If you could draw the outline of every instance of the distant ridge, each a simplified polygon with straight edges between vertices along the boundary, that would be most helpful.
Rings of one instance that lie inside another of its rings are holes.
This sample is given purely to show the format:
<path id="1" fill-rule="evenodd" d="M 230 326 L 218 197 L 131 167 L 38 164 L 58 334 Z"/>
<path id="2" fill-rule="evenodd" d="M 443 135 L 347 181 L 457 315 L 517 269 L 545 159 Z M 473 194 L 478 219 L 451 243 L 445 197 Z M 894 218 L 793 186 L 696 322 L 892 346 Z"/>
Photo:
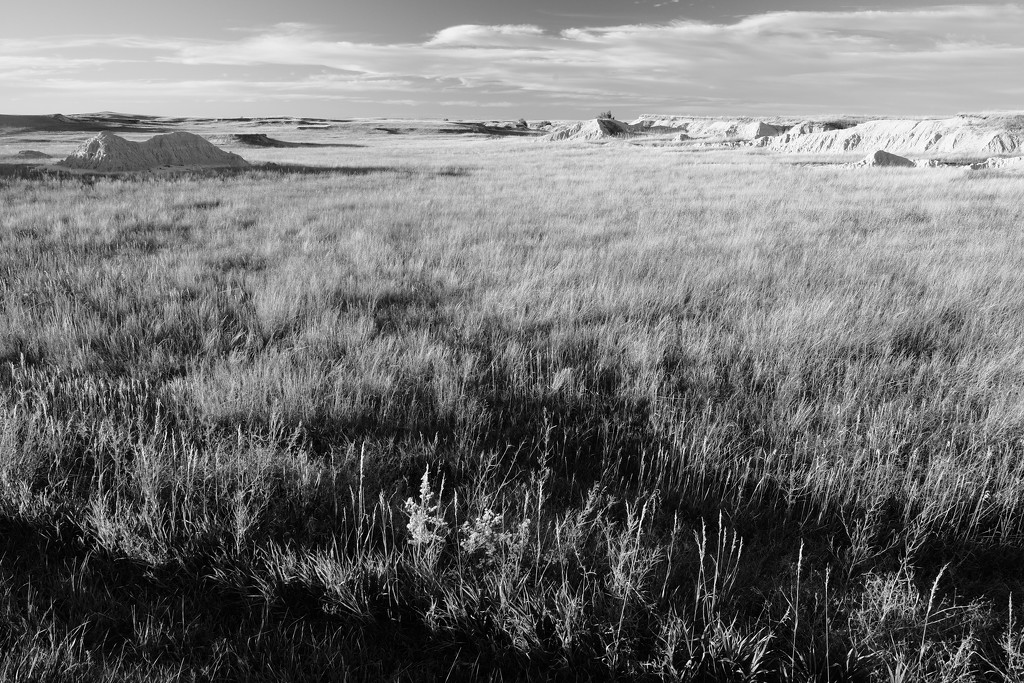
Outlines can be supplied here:
<path id="1" fill-rule="evenodd" d="M 125 131 L 130 130 L 143 132 L 163 130 L 156 117 L 128 115 L 109 112 L 87 114 L 65 115 L 60 113 L 47 115 L 12 115 L 0 114 L 0 131 L 14 131 L 18 130 L 48 132 L 97 132 L 107 130 Z"/>

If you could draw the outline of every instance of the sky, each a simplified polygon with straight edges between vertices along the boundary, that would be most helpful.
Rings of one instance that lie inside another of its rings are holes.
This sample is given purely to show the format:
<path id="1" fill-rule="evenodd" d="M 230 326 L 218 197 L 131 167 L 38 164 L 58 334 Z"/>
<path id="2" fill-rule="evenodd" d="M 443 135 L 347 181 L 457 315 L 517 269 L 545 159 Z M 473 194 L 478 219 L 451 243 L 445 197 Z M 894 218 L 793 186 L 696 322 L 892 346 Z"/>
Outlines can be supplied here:
<path id="1" fill-rule="evenodd" d="M 645 114 L 744 115 L 862 114 L 895 115 L 950 115 L 962 112 L 1024 110 L 1024 2 L 940 4 L 918 0 L 892 0 L 883 3 L 810 0 L 420 0 L 178 0 L 156 4 L 122 0 L 50 0 L 34 3 L 22 0 L 5 7 L 0 28 L 0 114 L 115 112 L 177 116 L 419 117 L 564 119 L 590 117 L 609 109 L 623 120 Z"/>

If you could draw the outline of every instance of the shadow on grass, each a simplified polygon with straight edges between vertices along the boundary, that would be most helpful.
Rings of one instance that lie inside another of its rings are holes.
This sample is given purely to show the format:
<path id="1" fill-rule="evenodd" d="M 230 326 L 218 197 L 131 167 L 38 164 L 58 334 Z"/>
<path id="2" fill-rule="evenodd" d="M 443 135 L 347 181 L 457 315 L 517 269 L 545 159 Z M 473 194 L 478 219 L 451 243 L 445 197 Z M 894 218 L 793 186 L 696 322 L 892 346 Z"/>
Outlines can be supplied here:
<path id="1" fill-rule="evenodd" d="M 522 680 L 536 677 L 544 666 L 555 662 L 552 652 L 534 651 L 524 658 L 493 620 L 483 619 L 451 633 L 433 631 L 424 620 L 423 589 L 405 566 L 392 572 L 360 571 L 341 586 L 342 601 L 323 585 L 306 577 L 282 575 L 274 561 L 258 552 L 236 554 L 218 547 L 198 548 L 165 562 L 148 561 L 103 547 L 89 528 L 71 521 L 58 528 L 52 519 L 40 525 L 0 512 L 0 569 L 10 578 L 0 602 L 8 622 L 0 630 L 0 666 L 75 670 L 82 676 L 73 680 L 168 680 L 154 675 L 166 667 L 183 672 L 216 672 L 204 680 L 399 680 L 392 669 L 404 670 L 403 680 L 439 680 L 454 669 L 471 672 L 462 680 Z M 589 680 L 564 671 L 548 680 Z M 39 677 L 24 680 L 70 680 L 63 676 Z M 399 578 L 412 582 L 410 588 L 399 589 Z"/>
<path id="2" fill-rule="evenodd" d="M 234 141 L 251 147 L 266 148 L 325 148 L 338 147 L 363 148 L 367 145 L 349 143 L 327 143 L 297 142 L 285 141 L 271 138 L 264 134 L 235 134 L 231 136 Z"/>
<path id="3" fill-rule="evenodd" d="M 43 166 L 26 163 L 0 163 L 0 181 L 7 179 L 43 179 L 53 177 L 62 177 L 70 174 L 59 169 L 53 169 Z"/>
<path id="4" fill-rule="evenodd" d="M 107 172 L 73 171 L 55 166 L 12 163 L 0 164 L 0 184 L 14 180 L 43 180 L 47 179 L 78 180 L 84 184 L 93 184 L 97 179 L 108 178 L 145 180 L 166 177 L 183 178 L 231 178 L 260 175 L 303 176 L 362 176 L 378 174 L 396 174 L 410 177 L 418 175 L 441 177 L 462 177 L 470 175 L 470 169 L 466 167 L 450 166 L 437 169 L 421 169 L 398 166 L 325 166 L 267 163 L 244 168 L 176 168 L 161 169 L 155 172 L 145 171 L 111 173 Z"/>
<path id="5" fill-rule="evenodd" d="M 449 166 L 436 169 L 421 169 L 398 166 L 322 166 L 295 164 L 286 164 L 266 163 L 247 169 L 217 169 L 216 175 L 242 176 L 248 173 L 261 172 L 285 175 L 334 175 L 357 176 L 390 173 L 412 176 L 416 175 L 461 177 L 470 175 L 470 168 L 458 166 Z"/>
<path id="6" fill-rule="evenodd" d="M 537 137 L 543 135 L 544 131 L 525 128 L 508 128 L 493 126 L 478 122 L 451 122 L 444 127 L 436 128 L 405 128 L 380 126 L 373 129 L 373 130 L 391 135 L 412 134 L 441 135 L 479 134 L 495 137 L 518 136 L 528 136 Z"/>
<path id="7" fill-rule="evenodd" d="M 2 601 L 11 620 L 6 630 L 7 662 L 58 657 L 50 650 L 58 650 L 45 638 L 71 632 L 84 651 L 94 653 L 100 662 L 90 662 L 88 656 L 71 656 L 71 662 L 95 676 L 133 670 L 156 670 L 162 659 L 170 658 L 186 670 L 221 669 L 227 680 L 249 680 L 246 660 L 296 673 L 298 679 L 320 679 L 339 664 L 338 650 L 358 657 L 359 649 L 349 644 L 351 627 L 311 605 L 276 594 L 264 601 L 249 595 L 256 592 L 243 581 L 246 565 L 218 560 L 216 551 L 158 565 L 114 554 L 96 544 L 88 529 L 77 527 L 58 535 L 53 528 L 28 524 L 23 520 L 0 515 L 0 568 L 19 579 Z M 283 636 L 270 641 L 259 635 L 269 629 Z M 290 634 L 287 627 L 301 619 L 303 629 Z M 221 659 L 219 652 L 226 647 L 234 656 Z M 34 609 L 36 603 L 47 606 L 41 616 Z M 329 643 L 333 652 L 316 653 Z M 33 631 L 45 634 L 42 639 L 33 636 Z M 80 591 L 72 587 L 80 579 Z M 298 654 L 303 664 L 293 661 Z"/>
<path id="8" fill-rule="evenodd" d="M 526 128 L 508 128 L 493 126 L 478 122 L 454 122 L 453 127 L 441 128 L 437 129 L 437 133 L 444 134 L 483 134 L 495 136 L 531 136 L 536 137 L 544 133 L 535 130 Z"/>

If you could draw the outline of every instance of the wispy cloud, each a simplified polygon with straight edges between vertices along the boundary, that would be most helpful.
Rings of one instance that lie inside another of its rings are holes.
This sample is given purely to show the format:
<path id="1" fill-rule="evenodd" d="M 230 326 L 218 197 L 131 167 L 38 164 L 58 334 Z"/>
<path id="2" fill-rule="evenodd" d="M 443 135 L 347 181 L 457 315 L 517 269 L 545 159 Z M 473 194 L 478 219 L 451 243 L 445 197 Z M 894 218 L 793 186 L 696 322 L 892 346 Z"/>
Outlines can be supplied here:
<path id="1" fill-rule="evenodd" d="M 364 103 L 402 101 L 435 114 L 455 104 L 477 109 L 517 107 L 536 116 L 585 115 L 594 107 L 673 112 L 807 112 L 823 110 L 874 113 L 925 113 L 1021 106 L 1024 84 L 1017 73 L 1024 62 L 1024 6 L 1010 4 L 947 6 L 901 11 L 779 12 L 756 15 L 728 25 L 687 21 L 577 28 L 551 33 L 535 25 L 464 25 L 445 28 L 422 43 L 386 44 L 334 40 L 324 28 L 287 23 L 264 30 L 244 30 L 224 41 L 138 36 L 80 36 L 0 41 L 0 88 L 21 89 L 22 102 L 30 102 L 34 91 L 80 93 L 84 88 L 170 100 L 219 91 L 226 105 L 250 100 L 251 93 L 272 94 L 278 110 L 282 99 L 306 103 L 312 98 Z M 146 64 L 162 65 L 160 79 L 145 75 Z M 225 77 L 224 69 L 248 69 L 252 74 Z M 282 73 L 269 81 L 260 71 Z"/>
<path id="2" fill-rule="evenodd" d="M 531 39 L 543 39 L 545 34 L 541 27 L 530 25 L 497 25 L 493 26 L 471 25 L 459 25 L 444 29 L 438 32 L 426 45 L 431 46 L 455 46 L 481 48 L 487 48 L 510 47 L 514 49 L 521 49 L 527 46 Z"/>

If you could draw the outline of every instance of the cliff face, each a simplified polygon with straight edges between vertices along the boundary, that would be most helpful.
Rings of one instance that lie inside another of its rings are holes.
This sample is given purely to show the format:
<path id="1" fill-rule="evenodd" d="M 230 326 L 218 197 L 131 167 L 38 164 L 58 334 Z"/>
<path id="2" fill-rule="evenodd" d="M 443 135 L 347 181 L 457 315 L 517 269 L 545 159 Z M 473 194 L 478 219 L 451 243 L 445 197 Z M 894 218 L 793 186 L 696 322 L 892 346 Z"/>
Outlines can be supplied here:
<path id="1" fill-rule="evenodd" d="M 839 154 L 882 149 L 901 154 L 927 155 L 931 154 L 1004 155 L 1024 152 L 1024 115 L 963 115 L 945 119 L 837 119 L 809 119 L 794 123 L 781 119 L 727 118 L 645 115 L 628 124 L 634 133 L 679 133 L 690 139 L 749 141 L 756 146 L 777 151 L 810 154 Z"/>
<path id="2" fill-rule="evenodd" d="M 948 119 L 916 120 L 883 120 L 869 121 L 841 130 L 810 132 L 805 134 L 789 133 L 765 140 L 762 146 L 779 151 L 816 154 L 840 153 L 876 149 L 883 149 L 896 153 L 926 155 L 931 154 L 1007 154 L 1024 150 L 1024 134 L 1013 119 L 988 119 L 980 117 L 956 117 Z"/>
<path id="3" fill-rule="evenodd" d="M 636 130 L 655 132 L 677 131 L 685 134 L 692 138 L 711 138 L 752 140 L 759 137 L 779 135 L 792 126 L 780 121 L 774 123 L 752 118 L 725 119 L 679 116 L 643 115 L 630 124 Z"/>

